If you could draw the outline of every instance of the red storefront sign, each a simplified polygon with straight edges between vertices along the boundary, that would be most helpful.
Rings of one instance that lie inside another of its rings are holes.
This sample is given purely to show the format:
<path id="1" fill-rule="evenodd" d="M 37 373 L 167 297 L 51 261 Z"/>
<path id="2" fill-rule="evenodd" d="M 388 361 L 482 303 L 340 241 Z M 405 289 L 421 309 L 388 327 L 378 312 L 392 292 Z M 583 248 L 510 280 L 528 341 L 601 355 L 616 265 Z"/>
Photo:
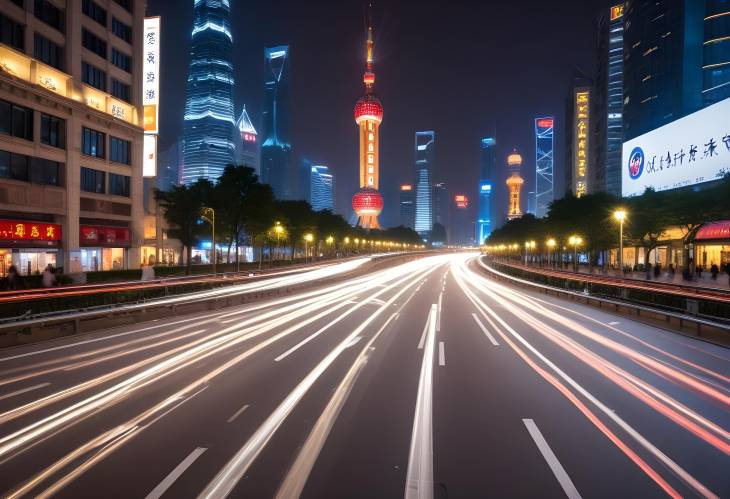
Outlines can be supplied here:
<path id="1" fill-rule="evenodd" d="M 0 220 L 0 241 L 60 241 L 62 236 L 61 229 L 61 225 L 35 222 L 31 222 L 11 220 Z"/>
<path id="2" fill-rule="evenodd" d="M 127 228 L 120 227 L 88 226 L 82 225 L 80 228 L 80 244 L 86 246 L 99 244 L 100 245 L 109 245 L 128 246 L 130 243 L 130 230 Z"/>
<path id="3" fill-rule="evenodd" d="M 696 233 L 695 240 L 699 241 L 701 240 L 724 239 L 730 239 L 730 220 L 726 221 L 721 221 L 704 224 Z"/>

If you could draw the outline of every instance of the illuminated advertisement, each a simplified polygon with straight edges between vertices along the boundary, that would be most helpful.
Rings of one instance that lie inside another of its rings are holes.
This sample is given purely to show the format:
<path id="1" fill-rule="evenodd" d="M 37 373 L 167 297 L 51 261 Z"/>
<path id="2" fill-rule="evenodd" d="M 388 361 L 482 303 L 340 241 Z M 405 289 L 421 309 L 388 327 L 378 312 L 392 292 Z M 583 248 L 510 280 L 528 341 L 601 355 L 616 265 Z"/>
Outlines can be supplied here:
<path id="1" fill-rule="evenodd" d="M 624 143 L 622 158 L 622 196 L 642 194 L 646 188 L 651 187 L 657 191 L 672 189 L 715 180 L 730 172 L 730 128 L 727 123 L 730 112 L 730 98 L 717 103 Z"/>
<path id="2" fill-rule="evenodd" d="M 46 223 L 9 220 L 0 220 L 0 240 L 5 241 L 60 241 L 62 234 L 60 225 Z"/>
<path id="3" fill-rule="evenodd" d="M 144 134 L 143 151 L 143 177 L 155 177 L 157 168 L 157 135 Z"/>
<path id="4" fill-rule="evenodd" d="M 610 20 L 613 21 L 623 16 L 624 10 L 624 6 L 625 5 L 622 4 L 611 7 L 610 12 Z"/>
<path id="5" fill-rule="evenodd" d="M 590 101 L 590 92 L 586 89 L 575 91 L 575 116 L 573 146 L 573 190 L 576 197 L 580 197 L 587 194 L 588 185 L 589 153 L 589 139 L 590 121 L 589 117 Z"/>
<path id="6" fill-rule="evenodd" d="M 492 186 L 491 182 L 483 181 L 485 182 L 480 183 L 480 193 L 485 194 L 490 194 L 492 190 Z"/>
<path id="7" fill-rule="evenodd" d="M 145 133 L 156 134 L 159 132 L 159 102 L 160 34 L 160 17 L 150 17 L 144 19 L 143 64 L 142 81 L 143 97 L 143 125 Z"/>

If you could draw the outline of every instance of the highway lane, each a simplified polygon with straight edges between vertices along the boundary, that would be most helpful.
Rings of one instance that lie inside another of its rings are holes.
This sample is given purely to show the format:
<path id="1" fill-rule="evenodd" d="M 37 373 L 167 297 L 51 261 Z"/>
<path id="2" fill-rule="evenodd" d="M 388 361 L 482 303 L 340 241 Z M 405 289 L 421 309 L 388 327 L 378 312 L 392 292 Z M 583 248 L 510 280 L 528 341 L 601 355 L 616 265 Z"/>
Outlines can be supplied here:
<path id="1" fill-rule="evenodd" d="M 486 279 L 474 254 L 433 256 L 337 284 L 331 284 L 284 298 L 0 352 L 0 490 L 10 496 L 113 497 L 516 497 L 596 497 L 727 496 L 730 492 L 730 353 L 725 349 L 559 299 L 541 296 Z"/>

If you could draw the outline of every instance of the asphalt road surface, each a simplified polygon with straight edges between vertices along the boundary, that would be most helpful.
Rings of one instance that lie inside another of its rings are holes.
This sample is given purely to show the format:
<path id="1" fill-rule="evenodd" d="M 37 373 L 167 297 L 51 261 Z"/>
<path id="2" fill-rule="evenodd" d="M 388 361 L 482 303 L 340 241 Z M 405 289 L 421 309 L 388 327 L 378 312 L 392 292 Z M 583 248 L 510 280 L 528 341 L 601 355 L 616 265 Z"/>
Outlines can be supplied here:
<path id="1" fill-rule="evenodd" d="M 434 255 L 290 296 L 202 314 L 182 316 L 29 346 L 0 351 L 0 491 L 5 497 L 134 498 L 306 497 L 310 498 L 615 497 L 730 497 L 730 350 L 590 308 L 494 282 L 486 277 L 476 254 Z"/>

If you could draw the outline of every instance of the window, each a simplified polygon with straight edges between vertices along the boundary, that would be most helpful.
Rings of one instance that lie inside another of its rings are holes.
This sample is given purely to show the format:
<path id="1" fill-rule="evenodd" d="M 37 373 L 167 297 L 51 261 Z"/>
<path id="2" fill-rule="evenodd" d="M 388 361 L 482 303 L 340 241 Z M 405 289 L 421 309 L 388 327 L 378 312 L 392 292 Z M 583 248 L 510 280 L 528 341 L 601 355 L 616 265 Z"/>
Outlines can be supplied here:
<path id="1" fill-rule="evenodd" d="M 55 161 L 39 158 L 30 158 L 30 182 L 39 184 L 60 186 L 62 185 L 61 176 L 62 169 L 61 167 L 61 163 Z"/>
<path id="2" fill-rule="evenodd" d="M 95 35 L 91 32 L 84 28 L 82 30 L 82 45 L 89 50 L 95 53 L 101 57 L 106 59 L 107 55 L 107 47 L 106 42 Z"/>
<path id="3" fill-rule="evenodd" d="M 114 174 L 110 173 L 109 176 L 109 194 L 127 197 L 130 197 L 130 177 L 128 176 Z"/>
<path id="4" fill-rule="evenodd" d="M 110 160 L 119 163 L 130 165 L 131 163 L 131 143 L 132 142 L 115 137 L 110 137 Z"/>
<path id="5" fill-rule="evenodd" d="M 83 127 L 82 132 L 82 153 L 86 155 L 101 158 L 105 158 L 105 134 L 94 130 Z"/>
<path id="6" fill-rule="evenodd" d="M 62 32 L 64 32 L 64 12 L 47 0 L 34 0 L 34 13 L 35 17 Z"/>
<path id="7" fill-rule="evenodd" d="M 28 108 L 22 107 L 9 102 L 0 100 L 0 133 L 1 133 L 28 140 L 33 140 L 33 110 Z"/>
<path id="8" fill-rule="evenodd" d="M 106 91 L 106 73 L 98 68 L 92 65 L 82 61 L 82 76 L 83 82 L 88 84 L 103 91 Z"/>
<path id="9" fill-rule="evenodd" d="M 132 0 L 115 0 L 115 2 L 124 8 L 129 12 L 132 13 Z"/>
<path id="10" fill-rule="evenodd" d="M 131 44 L 132 38 L 132 32 L 131 27 L 112 16 L 112 31 L 116 36 L 125 41 Z"/>
<path id="11" fill-rule="evenodd" d="M 0 42 L 20 50 L 24 50 L 24 37 L 25 27 L 22 25 L 10 19 L 0 15 Z"/>
<path id="12" fill-rule="evenodd" d="M 41 137 L 41 143 L 64 149 L 65 147 L 65 120 L 42 113 L 41 116 L 41 125 L 40 129 Z"/>
<path id="13" fill-rule="evenodd" d="M 131 72 L 131 61 L 132 61 L 131 57 L 113 47 L 112 48 L 112 64 L 127 72 Z"/>
<path id="14" fill-rule="evenodd" d="M 43 62 L 58 69 L 63 70 L 63 48 L 36 32 L 34 35 L 34 57 Z"/>
<path id="15" fill-rule="evenodd" d="M 5 178 L 23 181 L 28 181 L 28 157 L 24 155 L 16 154 L 5 151 L 0 151 L 0 178 Z"/>
<path id="16" fill-rule="evenodd" d="M 105 174 L 104 172 L 85 167 L 81 167 L 80 176 L 81 174 L 80 185 L 82 191 L 102 194 L 106 192 L 105 185 Z"/>
<path id="17" fill-rule="evenodd" d="M 112 95 L 120 99 L 131 103 L 131 87 L 115 79 L 112 79 Z"/>
<path id="18" fill-rule="evenodd" d="M 101 7 L 95 2 L 92 0 L 83 0 L 82 5 L 82 9 L 83 13 L 101 25 L 106 27 L 107 15 L 106 10 Z"/>

